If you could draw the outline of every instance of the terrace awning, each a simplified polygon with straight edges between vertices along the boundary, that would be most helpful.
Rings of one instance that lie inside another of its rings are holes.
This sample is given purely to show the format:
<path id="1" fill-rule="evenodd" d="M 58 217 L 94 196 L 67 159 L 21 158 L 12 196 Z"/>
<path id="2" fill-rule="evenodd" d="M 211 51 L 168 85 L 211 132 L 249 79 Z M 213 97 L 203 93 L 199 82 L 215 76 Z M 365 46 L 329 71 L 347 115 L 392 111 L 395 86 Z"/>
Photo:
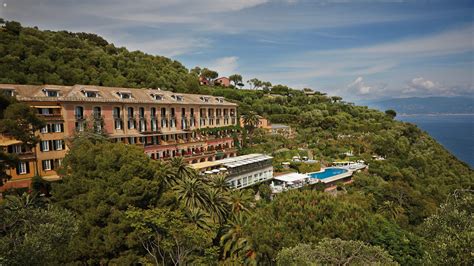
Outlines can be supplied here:
<path id="1" fill-rule="evenodd" d="M 49 108 L 47 109 L 51 108 L 55 109 L 59 109 L 62 107 L 60 106 L 32 106 L 35 108 Z"/>
<path id="2" fill-rule="evenodd" d="M 0 140 L 0 146 L 7 146 L 17 144 L 21 144 L 22 142 L 18 140 Z"/>
<path id="3" fill-rule="evenodd" d="M 291 183 L 304 181 L 304 180 L 308 178 L 308 176 L 304 174 L 294 173 L 289 173 L 291 174 L 287 174 L 279 176 L 275 176 L 274 179 L 277 180 L 282 181 L 287 183 L 291 182 Z"/>
<path id="4" fill-rule="evenodd" d="M 61 179 L 62 178 L 58 175 L 53 175 L 49 176 L 43 176 L 42 179 L 46 181 L 52 182 L 53 181 L 57 181 Z"/>

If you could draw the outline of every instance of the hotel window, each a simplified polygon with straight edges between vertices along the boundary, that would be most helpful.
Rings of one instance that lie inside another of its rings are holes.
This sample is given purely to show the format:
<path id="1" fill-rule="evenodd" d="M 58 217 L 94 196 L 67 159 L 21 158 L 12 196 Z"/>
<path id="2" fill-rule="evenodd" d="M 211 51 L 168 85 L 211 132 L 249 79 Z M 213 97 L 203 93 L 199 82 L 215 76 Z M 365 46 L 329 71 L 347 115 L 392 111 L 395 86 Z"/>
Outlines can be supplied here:
<path id="1" fill-rule="evenodd" d="M 52 127 L 52 132 L 58 133 L 60 132 L 64 132 L 64 125 L 61 123 L 56 123 L 51 125 Z"/>
<path id="2" fill-rule="evenodd" d="M 146 125 L 146 121 L 142 119 L 142 120 L 139 121 L 139 131 L 141 132 L 145 132 L 147 129 Z"/>
<path id="3" fill-rule="evenodd" d="M 43 115 L 47 115 L 51 114 L 51 110 L 48 108 L 39 108 L 38 111 L 38 113 Z"/>
<path id="4" fill-rule="evenodd" d="M 94 106 L 93 111 L 94 118 L 100 118 L 101 116 L 101 107 L 95 107 Z"/>
<path id="5" fill-rule="evenodd" d="M 22 146 L 19 144 L 15 145 L 12 145 L 11 148 L 11 152 L 14 153 L 18 154 L 22 152 Z"/>
<path id="6" fill-rule="evenodd" d="M 120 107 L 114 107 L 113 110 L 113 117 L 117 119 L 118 118 L 120 118 L 121 111 Z"/>
<path id="7" fill-rule="evenodd" d="M 1 88 L 0 90 L 2 94 L 7 95 L 5 96 L 13 97 L 14 95 L 14 90 L 12 89 L 5 89 Z"/>
<path id="8" fill-rule="evenodd" d="M 84 108 L 81 106 L 76 106 L 75 109 L 75 113 L 76 119 L 83 119 L 84 117 Z"/>
<path id="9" fill-rule="evenodd" d="M 151 129 L 152 131 L 156 131 L 157 129 L 157 121 L 156 119 L 152 119 L 150 125 L 151 123 Z"/>
<path id="10" fill-rule="evenodd" d="M 156 108 L 152 107 L 150 110 L 150 114 L 152 118 L 156 118 Z"/>
<path id="11" fill-rule="evenodd" d="M 128 112 L 128 116 L 129 118 L 133 117 L 134 113 L 134 111 L 133 107 L 128 107 L 127 112 Z"/>
<path id="12" fill-rule="evenodd" d="M 83 132 L 84 130 L 84 122 L 82 121 L 78 122 L 75 123 L 76 131 L 79 132 Z"/>
<path id="13" fill-rule="evenodd" d="M 164 99 L 164 96 L 160 94 L 151 94 L 151 97 L 156 100 L 160 101 Z"/>
<path id="14" fill-rule="evenodd" d="M 131 92 L 117 92 L 117 93 L 120 97 L 122 99 L 131 99 L 132 97 L 132 96 Z"/>
<path id="15" fill-rule="evenodd" d="M 217 97 L 215 98 L 218 103 L 223 103 L 224 102 L 223 98 L 219 97 Z"/>
<path id="16" fill-rule="evenodd" d="M 47 97 L 59 97 L 59 93 L 58 90 L 43 89 L 44 92 Z"/>
<path id="17" fill-rule="evenodd" d="M 129 144 L 135 144 L 135 138 L 133 137 L 129 137 Z"/>
<path id="18" fill-rule="evenodd" d="M 29 172 L 29 163 L 27 162 L 19 162 L 17 167 L 16 170 L 17 174 L 28 174 Z"/>
<path id="19" fill-rule="evenodd" d="M 172 98 L 179 102 L 182 102 L 184 99 L 185 98 L 181 95 L 172 95 Z"/>
<path id="20" fill-rule="evenodd" d="M 40 150 L 43 151 L 49 151 L 50 149 L 50 142 L 48 141 L 41 141 L 40 144 Z"/>
<path id="21" fill-rule="evenodd" d="M 140 107 L 139 110 L 139 114 L 140 118 L 144 118 L 145 116 L 145 109 L 142 107 Z"/>
<path id="22" fill-rule="evenodd" d="M 47 125 L 45 126 L 40 129 L 40 133 L 44 133 L 42 134 L 48 133 L 48 131 L 49 125 Z"/>
<path id="23" fill-rule="evenodd" d="M 122 120 L 120 119 L 117 118 L 119 117 L 115 117 L 116 119 L 114 121 L 114 128 L 117 130 L 121 130 L 122 128 Z"/>
<path id="24" fill-rule="evenodd" d="M 43 160 L 42 163 L 43 170 L 46 171 L 52 170 L 52 165 L 51 160 Z"/>
<path id="25" fill-rule="evenodd" d="M 206 97 L 202 96 L 200 97 L 201 101 L 206 102 L 206 103 L 209 102 L 209 97 Z"/>
<path id="26" fill-rule="evenodd" d="M 120 120 L 115 120 L 114 122 L 114 126 L 116 130 L 121 130 L 122 128 L 122 121 Z"/>
<path id="27" fill-rule="evenodd" d="M 135 121 L 133 120 L 134 118 L 134 111 L 133 107 L 128 107 L 128 129 L 134 129 L 135 127 Z"/>
<path id="28" fill-rule="evenodd" d="M 56 150 L 63 150 L 64 148 L 64 141 L 62 140 L 54 140 L 53 143 L 53 149 Z"/>
<path id="29" fill-rule="evenodd" d="M 96 91 L 83 91 L 84 95 L 89 98 L 95 98 L 99 97 L 99 93 Z"/>

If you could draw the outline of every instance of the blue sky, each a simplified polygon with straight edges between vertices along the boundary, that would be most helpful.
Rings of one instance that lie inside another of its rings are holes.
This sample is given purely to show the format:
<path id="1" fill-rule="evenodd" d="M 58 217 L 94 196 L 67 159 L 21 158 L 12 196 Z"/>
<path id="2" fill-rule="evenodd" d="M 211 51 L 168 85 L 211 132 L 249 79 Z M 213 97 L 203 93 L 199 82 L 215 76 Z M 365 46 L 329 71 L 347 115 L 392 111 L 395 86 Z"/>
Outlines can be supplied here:
<path id="1" fill-rule="evenodd" d="M 124 46 L 132 50 L 141 50 L 151 54 L 167 56 L 180 61 L 190 68 L 197 66 L 208 67 L 216 70 L 222 75 L 241 73 L 245 80 L 253 78 L 289 85 L 296 88 L 308 87 L 334 95 L 340 95 L 351 102 L 382 98 L 418 96 L 473 96 L 474 89 L 474 1 L 436 1 L 312 0 L 199 0 L 137 0 L 133 1 L 115 0 L 96 1 L 90 0 L 1 0 L 0 16 L 10 20 L 16 20 L 26 25 L 36 25 L 43 29 L 95 32 L 118 46 Z"/>

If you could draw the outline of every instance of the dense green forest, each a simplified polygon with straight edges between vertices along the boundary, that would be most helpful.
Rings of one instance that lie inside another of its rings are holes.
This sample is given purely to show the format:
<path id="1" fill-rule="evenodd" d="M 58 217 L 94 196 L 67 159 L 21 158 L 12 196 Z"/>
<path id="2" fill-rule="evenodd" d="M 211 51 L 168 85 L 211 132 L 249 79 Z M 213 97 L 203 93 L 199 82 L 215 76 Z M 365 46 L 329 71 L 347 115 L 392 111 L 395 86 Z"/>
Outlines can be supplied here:
<path id="1" fill-rule="evenodd" d="M 270 200 L 267 183 L 247 190 L 231 191 L 225 186 L 224 176 L 204 179 L 185 166 L 182 161 L 161 162 L 150 160 L 139 148 L 110 142 L 100 136 L 79 136 L 74 140 L 64 161 L 63 180 L 53 184 L 48 198 L 35 195 L 9 196 L 0 205 L 0 264 L 11 265 L 46 264 L 129 264 L 136 263 L 166 265 L 203 264 L 270 264 L 289 265 L 332 264 L 473 265 L 473 196 L 474 172 L 464 163 L 459 161 L 427 134 L 414 125 L 394 120 L 395 112 L 382 112 L 345 102 L 339 97 L 329 97 L 322 93 L 308 95 L 283 85 L 273 85 L 265 81 L 265 90 L 244 90 L 214 86 L 198 86 L 196 70 L 189 71 L 179 63 L 163 57 L 153 56 L 116 47 L 94 34 L 43 31 L 33 28 L 25 28 L 14 22 L 7 22 L 0 32 L 0 82 L 22 83 L 87 84 L 138 87 L 161 87 L 184 92 L 220 95 L 239 104 L 239 113 L 251 121 L 256 114 L 269 118 L 274 123 L 285 123 L 298 130 L 294 139 L 267 135 L 250 124 L 243 129 L 244 142 L 239 153 L 260 152 L 273 155 L 275 171 L 282 170 L 279 164 L 297 154 L 312 155 L 323 164 L 339 159 L 364 160 L 369 164 L 369 171 L 357 173 L 352 184 L 340 185 L 335 194 L 323 193 L 318 187 L 286 192 Z M 50 185 L 36 179 L 34 189 L 42 191 Z M 374 160 L 372 155 L 383 156 L 385 160 Z M 346 158 L 346 151 L 352 151 L 354 157 Z M 258 191 L 262 199 L 256 201 L 254 195 Z"/>
<path id="2" fill-rule="evenodd" d="M 178 90 L 182 90 L 187 87 L 188 77 L 188 71 L 181 63 L 161 56 L 151 56 L 139 51 L 130 52 L 126 49 L 116 47 L 97 35 L 88 33 L 73 33 L 65 31 L 56 32 L 39 30 L 35 28 L 22 27 L 18 22 L 6 22 L 6 26 L 0 29 L 0 83 L 41 84 L 62 84 L 66 85 L 85 84 L 108 86 L 163 88 Z"/>

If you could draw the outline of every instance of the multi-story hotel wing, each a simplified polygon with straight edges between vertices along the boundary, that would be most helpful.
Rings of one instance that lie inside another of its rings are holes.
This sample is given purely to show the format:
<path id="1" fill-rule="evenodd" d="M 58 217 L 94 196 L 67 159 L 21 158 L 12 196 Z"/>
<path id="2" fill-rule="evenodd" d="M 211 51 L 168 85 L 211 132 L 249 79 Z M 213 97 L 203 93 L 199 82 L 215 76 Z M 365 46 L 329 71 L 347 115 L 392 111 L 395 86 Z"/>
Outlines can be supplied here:
<path id="1" fill-rule="evenodd" d="M 156 89 L 140 89 L 79 85 L 69 86 L 47 85 L 28 85 L 0 84 L 0 93 L 5 93 L 12 96 L 36 109 L 39 116 L 45 119 L 47 126 L 37 133 L 41 140 L 34 149 L 27 149 L 19 142 L 6 136 L 0 136 L 0 147 L 6 151 L 17 153 L 21 161 L 17 167 L 9 170 L 12 178 L 0 191 L 12 187 L 28 187 L 36 172 L 46 180 L 55 180 L 60 178 L 55 171 L 60 165 L 67 151 L 67 141 L 78 132 L 89 130 L 104 133 L 114 141 L 142 147 L 145 153 L 153 159 L 167 159 L 180 156 L 190 163 L 206 162 L 235 156 L 233 133 L 238 124 L 237 113 L 237 104 L 228 102 L 224 98 L 214 96 L 177 93 Z M 198 130 L 205 128 L 221 128 L 222 130 L 205 133 Z"/>

